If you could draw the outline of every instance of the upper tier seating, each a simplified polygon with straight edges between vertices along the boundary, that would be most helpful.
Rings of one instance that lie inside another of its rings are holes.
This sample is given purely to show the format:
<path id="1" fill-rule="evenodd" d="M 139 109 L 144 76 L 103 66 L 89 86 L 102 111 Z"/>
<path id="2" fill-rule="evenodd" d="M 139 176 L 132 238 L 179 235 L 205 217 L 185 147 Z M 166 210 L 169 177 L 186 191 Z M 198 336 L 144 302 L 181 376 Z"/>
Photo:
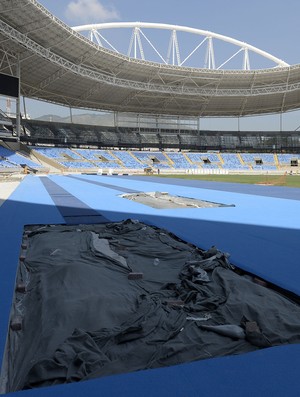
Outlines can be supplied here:
<path id="1" fill-rule="evenodd" d="M 165 146 L 169 145 L 170 147 L 174 147 L 174 144 L 177 148 L 179 144 L 179 138 L 177 134 L 170 134 L 172 133 L 166 134 L 162 134 L 162 133 L 160 134 L 161 138 L 161 143 Z"/>
<path id="2" fill-rule="evenodd" d="M 180 137 L 181 144 L 186 145 L 195 146 L 199 144 L 199 136 L 194 134 L 190 134 L 192 133 L 188 134 L 181 134 Z"/>
<path id="3" fill-rule="evenodd" d="M 151 133 L 139 133 L 140 139 L 141 144 L 147 146 L 147 144 L 150 144 L 159 147 L 160 144 L 158 135 L 155 132 Z"/>
<path id="4" fill-rule="evenodd" d="M 119 135 L 119 144 L 121 145 L 123 144 L 130 145 L 133 147 L 137 144 L 139 140 L 136 133 L 131 131 L 128 131 L 126 128 L 118 127 Z"/>
<path id="5" fill-rule="evenodd" d="M 100 142 L 101 141 L 106 146 L 110 146 L 114 147 L 115 146 L 117 147 L 119 143 L 119 137 L 117 132 L 110 131 L 106 130 L 102 130 L 98 136 L 101 134 Z"/>

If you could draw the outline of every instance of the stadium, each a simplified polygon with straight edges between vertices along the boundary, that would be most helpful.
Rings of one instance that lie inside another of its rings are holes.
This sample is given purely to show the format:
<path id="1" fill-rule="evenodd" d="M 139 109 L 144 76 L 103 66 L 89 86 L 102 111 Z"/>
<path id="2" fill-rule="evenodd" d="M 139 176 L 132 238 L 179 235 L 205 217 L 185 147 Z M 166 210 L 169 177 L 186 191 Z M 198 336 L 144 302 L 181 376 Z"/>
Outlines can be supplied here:
<path id="1" fill-rule="evenodd" d="M 282 130 L 282 118 L 285 113 L 300 109 L 300 65 L 292 65 L 247 43 L 208 31 L 162 23 L 120 22 L 69 27 L 35 0 L 5 0 L 0 3 L 0 94 L 17 104 L 13 115 L 3 108 L 0 112 L 0 198 L 1 239 L 0 291 L 1 303 L 0 344 L 1 362 L 0 393 L 11 395 L 50 396 L 116 396 L 251 395 L 298 396 L 300 388 L 298 378 L 300 331 L 299 284 L 299 227 L 300 191 L 297 187 L 300 161 L 300 139 L 297 130 Z M 207 130 L 202 127 L 204 117 L 235 117 L 238 121 L 244 117 L 267 114 L 279 115 L 279 128 L 275 131 Z M 25 98 L 67 107 L 70 112 L 69 120 L 38 120 L 27 117 Z M 110 30 L 130 29 L 128 55 L 114 50 L 104 33 Z M 166 58 L 150 38 L 146 29 L 162 30 L 170 36 Z M 92 123 L 79 121 L 71 109 L 106 112 L 107 117 Z M 216 64 L 217 41 L 237 47 L 220 65 Z M 193 34 L 195 42 L 184 58 L 179 45 L 179 34 Z M 188 62 L 198 50 L 203 52 L 205 67 L 193 66 Z M 257 69 L 250 68 L 251 53 L 263 57 L 263 65 Z M 145 42 L 154 51 L 156 59 L 145 59 Z M 234 68 L 229 65 L 240 54 L 242 58 L 242 68 Z"/>

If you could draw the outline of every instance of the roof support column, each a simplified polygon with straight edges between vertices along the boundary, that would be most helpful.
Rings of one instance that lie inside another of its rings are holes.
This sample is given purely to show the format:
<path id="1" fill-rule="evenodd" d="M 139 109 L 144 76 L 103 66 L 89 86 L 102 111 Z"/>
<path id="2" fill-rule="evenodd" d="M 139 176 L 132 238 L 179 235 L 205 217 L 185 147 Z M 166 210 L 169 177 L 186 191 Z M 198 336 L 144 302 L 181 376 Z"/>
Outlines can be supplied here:
<path id="1" fill-rule="evenodd" d="M 180 135 L 181 128 L 180 121 L 181 119 L 179 115 L 177 118 L 177 126 L 178 132 Z"/>
<path id="2" fill-rule="evenodd" d="M 116 111 L 114 111 L 114 127 L 117 128 L 118 126 L 118 112 Z"/>
<path id="3" fill-rule="evenodd" d="M 21 71 L 21 63 L 19 57 L 20 56 L 18 56 L 16 72 L 17 78 L 19 79 L 18 86 L 18 96 L 16 99 L 16 127 L 17 137 L 18 141 L 20 141 L 20 137 L 21 125 L 20 121 L 21 119 L 20 100 L 20 89 L 21 83 L 20 79 Z"/>
<path id="4" fill-rule="evenodd" d="M 27 119 L 27 112 L 26 105 L 25 96 L 23 96 L 23 104 L 24 114 L 24 118 Z"/>

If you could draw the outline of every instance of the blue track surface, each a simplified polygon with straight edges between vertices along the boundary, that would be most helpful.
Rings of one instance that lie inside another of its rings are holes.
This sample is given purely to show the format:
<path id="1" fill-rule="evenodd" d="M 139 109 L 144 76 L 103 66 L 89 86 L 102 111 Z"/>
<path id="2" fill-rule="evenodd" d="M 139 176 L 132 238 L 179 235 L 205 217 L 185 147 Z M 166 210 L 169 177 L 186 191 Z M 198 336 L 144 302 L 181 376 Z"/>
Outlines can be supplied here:
<path id="1" fill-rule="evenodd" d="M 1 249 L 0 286 L 1 315 L 0 328 L 0 355 L 3 356 L 7 328 L 20 246 L 24 224 L 59 224 L 68 222 L 68 216 L 74 216 L 82 221 L 87 214 L 112 221 L 134 218 L 168 229 L 185 240 L 206 248 L 215 245 L 220 249 L 231 254 L 231 261 L 235 264 L 297 294 L 300 294 L 300 268 L 298 259 L 300 235 L 300 189 L 268 189 L 273 197 L 267 197 L 264 187 L 256 186 L 212 183 L 199 185 L 182 180 L 162 180 L 157 178 L 107 177 L 81 175 L 77 177 L 50 176 L 48 186 L 53 185 L 57 191 L 49 190 L 39 177 L 28 176 L 0 209 L 0 245 Z M 157 370 L 146 371 L 56 387 L 18 393 L 30 396 L 196 396 L 202 395 L 213 396 L 300 396 L 300 388 L 298 372 L 300 361 L 300 344 L 262 350 L 249 354 L 208 360 Z M 235 205 L 235 207 L 159 210 L 118 197 L 125 191 L 167 191 L 172 194 Z"/>
<path id="2" fill-rule="evenodd" d="M 137 180 L 144 181 L 144 182 L 148 181 L 159 183 L 165 185 L 171 185 L 195 187 L 205 189 L 209 189 L 221 191 L 228 191 L 237 193 L 241 193 L 254 195 L 278 198 L 284 198 L 292 200 L 300 200 L 300 188 L 288 188 L 280 186 L 276 186 L 245 184 L 235 183 L 221 182 L 217 182 L 194 180 L 190 180 L 178 178 L 163 178 L 148 176 L 129 176 L 126 178 Z M 123 176 L 118 178 L 124 179 L 127 176 Z"/>

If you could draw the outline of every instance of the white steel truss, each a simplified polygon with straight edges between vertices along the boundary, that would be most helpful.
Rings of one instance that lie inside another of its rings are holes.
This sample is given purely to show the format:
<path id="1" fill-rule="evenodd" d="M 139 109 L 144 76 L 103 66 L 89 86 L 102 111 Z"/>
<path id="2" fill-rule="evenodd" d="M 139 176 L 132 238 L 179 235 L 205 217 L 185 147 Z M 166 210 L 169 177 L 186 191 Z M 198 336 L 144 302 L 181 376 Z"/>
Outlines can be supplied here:
<path id="1" fill-rule="evenodd" d="M 210 69 L 221 69 L 237 56 L 240 52 L 244 52 L 240 68 L 243 70 L 250 70 L 250 52 L 255 53 L 268 60 L 280 67 L 289 66 L 286 62 L 266 52 L 244 42 L 219 34 L 208 31 L 182 26 L 157 23 L 135 22 L 121 22 L 117 23 L 105 23 L 85 25 L 73 27 L 76 32 L 93 32 L 93 34 L 89 33 L 88 37 L 99 45 L 104 46 L 104 42 L 99 42 L 94 32 L 98 32 L 103 39 L 103 31 L 111 29 L 132 29 L 132 32 L 127 55 L 136 58 L 151 60 L 152 59 L 146 58 L 141 39 L 142 36 L 164 64 L 184 66 L 189 59 L 206 43 L 207 45 L 205 53 L 204 67 Z M 162 56 L 162 51 L 154 43 L 145 32 L 145 29 L 170 30 L 170 37 L 166 56 Z M 188 53 L 182 62 L 180 54 L 184 52 L 179 43 L 178 33 L 183 32 L 204 37 L 196 47 Z M 218 65 L 216 65 L 214 48 L 213 44 L 214 40 L 218 40 L 224 43 L 229 43 L 240 48 Z M 112 45 L 110 41 L 106 38 L 105 42 L 109 48 L 116 48 L 118 45 Z M 194 66 L 202 68 L 203 64 L 199 63 Z"/>

